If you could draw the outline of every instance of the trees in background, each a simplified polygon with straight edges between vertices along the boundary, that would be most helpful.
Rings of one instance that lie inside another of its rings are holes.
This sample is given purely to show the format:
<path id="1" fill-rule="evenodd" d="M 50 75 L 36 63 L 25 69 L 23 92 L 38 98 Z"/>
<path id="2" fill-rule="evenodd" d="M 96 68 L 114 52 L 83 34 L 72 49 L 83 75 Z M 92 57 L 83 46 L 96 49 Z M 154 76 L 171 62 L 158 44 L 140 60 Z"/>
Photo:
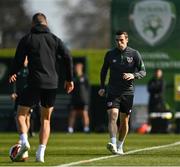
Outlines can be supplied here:
<path id="1" fill-rule="evenodd" d="M 23 7 L 23 0 L 0 0 L 0 46 L 1 48 L 5 48 L 16 47 L 17 43 L 17 42 L 23 35 L 29 31 L 29 27 L 31 23 L 30 18 L 27 16 L 25 11 Z"/>
<path id="2" fill-rule="evenodd" d="M 110 47 L 110 4 L 111 0 L 79 0 L 78 3 L 73 3 L 73 1 L 71 0 L 64 0 L 59 4 L 65 7 L 63 8 L 66 12 L 64 19 L 64 23 L 66 28 L 67 33 L 69 37 L 69 44 L 74 48 L 105 48 Z"/>
<path id="3" fill-rule="evenodd" d="M 74 3 L 74 0 L 62 0 L 58 2 L 61 6 L 65 12 L 64 19 L 64 24 L 68 38 L 68 43 L 71 47 L 76 48 L 106 48 L 110 47 L 110 4 L 111 0 L 78 0 L 78 3 Z M 16 47 L 18 41 L 23 35 L 29 31 L 29 27 L 31 23 L 31 19 L 27 14 L 23 5 L 24 0 L 0 0 L 0 47 L 3 48 Z"/>

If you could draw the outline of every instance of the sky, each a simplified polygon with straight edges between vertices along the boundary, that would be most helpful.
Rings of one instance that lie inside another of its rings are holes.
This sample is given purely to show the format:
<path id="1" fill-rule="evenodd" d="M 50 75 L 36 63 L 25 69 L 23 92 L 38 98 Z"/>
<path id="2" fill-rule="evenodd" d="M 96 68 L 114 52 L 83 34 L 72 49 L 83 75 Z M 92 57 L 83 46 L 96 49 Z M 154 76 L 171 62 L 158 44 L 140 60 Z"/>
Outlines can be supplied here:
<path id="1" fill-rule="evenodd" d="M 63 18 L 66 11 L 57 3 L 61 1 L 62 0 L 25 0 L 25 5 L 24 3 L 27 12 L 31 17 L 34 13 L 39 12 L 41 12 L 45 14 L 47 18 L 50 30 L 56 35 L 62 39 L 64 41 L 68 40 L 67 39 L 67 35 L 65 31 L 65 27 L 63 24 Z"/>

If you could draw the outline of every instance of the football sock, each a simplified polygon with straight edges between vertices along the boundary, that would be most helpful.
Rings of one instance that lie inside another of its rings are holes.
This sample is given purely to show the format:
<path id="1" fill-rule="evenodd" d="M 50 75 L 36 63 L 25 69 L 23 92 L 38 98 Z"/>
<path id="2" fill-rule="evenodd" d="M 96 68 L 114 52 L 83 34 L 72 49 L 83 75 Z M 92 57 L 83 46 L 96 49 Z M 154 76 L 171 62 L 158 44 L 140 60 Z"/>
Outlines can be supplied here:
<path id="1" fill-rule="evenodd" d="M 36 154 L 38 154 L 36 155 L 44 158 L 45 151 L 46 147 L 46 145 L 41 144 L 39 146 Z"/>
<path id="2" fill-rule="evenodd" d="M 117 146 L 117 148 L 120 148 L 121 147 L 122 149 L 124 141 L 118 141 Z"/>
<path id="3" fill-rule="evenodd" d="M 110 140 L 112 144 L 116 144 L 116 137 L 112 137 L 111 139 L 110 137 Z"/>
<path id="4" fill-rule="evenodd" d="M 90 130 L 88 126 L 85 126 L 84 128 L 84 132 L 89 132 L 89 130 Z"/>
<path id="5" fill-rule="evenodd" d="M 28 135 L 26 133 L 22 133 L 21 135 L 20 133 L 20 140 L 22 144 L 24 144 L 28 143 Z"/>
<path id="6" fill-rule="evenodd" d="M 68 127 L 68 131 L 69 133 L 73 133 L 74 131 L 75 130 L 71 127 Z"/>

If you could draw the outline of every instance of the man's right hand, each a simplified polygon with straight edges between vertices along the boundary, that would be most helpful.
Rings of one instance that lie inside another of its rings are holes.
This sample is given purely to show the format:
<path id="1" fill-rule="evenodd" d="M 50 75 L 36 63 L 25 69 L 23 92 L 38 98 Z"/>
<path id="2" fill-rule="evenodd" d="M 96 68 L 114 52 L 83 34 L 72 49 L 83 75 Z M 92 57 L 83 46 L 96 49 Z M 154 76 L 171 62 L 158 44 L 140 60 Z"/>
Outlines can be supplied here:
<path id="1" fill-rule="evenodd" d="M 66 91 L 68 94 L 72 92 L 74 88 L 74 82 L 70 81 L 66 81 L 65 80 L 64 87 L 66 90 Z"/>
<path id="2" fill-rule="evenodd" d="M 105 97 L 105 89 L 100 89 L 98 92 L 99 96 L 103 97 L 104 95 Z"/>

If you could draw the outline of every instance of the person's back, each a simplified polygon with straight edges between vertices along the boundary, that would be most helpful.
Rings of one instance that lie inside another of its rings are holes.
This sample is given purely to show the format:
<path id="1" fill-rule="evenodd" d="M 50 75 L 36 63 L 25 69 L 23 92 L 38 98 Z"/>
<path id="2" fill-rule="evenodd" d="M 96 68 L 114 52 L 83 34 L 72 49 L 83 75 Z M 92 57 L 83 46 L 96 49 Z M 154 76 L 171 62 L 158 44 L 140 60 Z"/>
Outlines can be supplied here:
<path id="1" fill-rule="evenodd" d="M 22 38 L 18 47 L 19 47 L 19 51 L 22 54 L 18 53 L 15 54 L 19 55 L 26 53 L 28 56 L 28 60 L 29 62 L 28 67 L 29 71 L 28 80 L 28 84 L 32 86 L 30 87 L 35 87 L 53 89 L 58 87 L 58 75 L 56 67 L 56 64 L 58 60 L 58 53 L 60 56 L 63 55 L 65 59 L 67 54 L 67 59 L 69 54 L 67 49 L 63 46 L 62 42 L 59 38 L 52 34 L 47 26 L 46 22 L 41 22 L 44 24 L 39 24 L 39 19 L 37 22 L 34 18 L 35 24 L 31 27 L 31 32 Z M 14 63 L 13 71 L 17 71 L 19 63 Z M 16 58 L 16 62 L 17 62 L 21 61 L 22 57 L 17 56 Z M 69 73 L 69 68 L 67 72 Z"/>
<path id="2" fill-rule="evenodd" d="M 55 68 L 56 67 L 55 65 L 57 57 L 56 53 L 57 49 L 57 38 L 49 32 L 49 29 L 45 26 L 41 25 L 37 25 L 31 29 L 31 32 L 28 36 L 30 45 L 28 50 L 29 64 L 29 75 L 28 82 L 32 84 L 33 86 L 38 87 L 36 86 L 43 88 L 56 88 L 57 86 L 58 76 L 57 72 Z"/>
<path id="3" fill-rule="evenodd" d="M 33 16 L 32 21 L 32 27 L 31 32 L 22 38 L 19 43 L 17 47 L 12 69 L 10 74 L 9 83 L 15 82 L 17 78 L 17 74 L 21 68 L 23 64 L 25 57 L 27 56 L 29 61 L 28 65 L 29 75 L 28 73 L 27 87 L 23 89 L 20 99 L 18 107 L 18 111 L 17 120 L 20 134 L 21 146 L 20 150 L 14 158 L 14 161 L 18 161 L 26 151 L 30 149 L 30 145 L 27 137 L 28 128 L 25 123 L 25 118 L 26 118 L 31 107 L 36 104 L 40 103 L 41 107 L 41 124 L 39 136 L 39 145 L 38 149 L 36 153 L 36 161 L 40 162 L 44 162 L 44 158 L 46 146 L 49 138 L 50 132 L 50 123 L 51 115 L 54 109 L 54 106 L 58 84 L 58 73 L 56 68 L 58 64 L 58 60 L 59 54 L 64 61 L 64 65 L 66 69 L 66 75 L 65 88 L 68 94 L 73 90 L 74 86 L 72 79 L 72 58 L 60 39 L 58 38 L 49 31 L 47 24 L 46 16 L 42 13 L 38 13 Z"/>

